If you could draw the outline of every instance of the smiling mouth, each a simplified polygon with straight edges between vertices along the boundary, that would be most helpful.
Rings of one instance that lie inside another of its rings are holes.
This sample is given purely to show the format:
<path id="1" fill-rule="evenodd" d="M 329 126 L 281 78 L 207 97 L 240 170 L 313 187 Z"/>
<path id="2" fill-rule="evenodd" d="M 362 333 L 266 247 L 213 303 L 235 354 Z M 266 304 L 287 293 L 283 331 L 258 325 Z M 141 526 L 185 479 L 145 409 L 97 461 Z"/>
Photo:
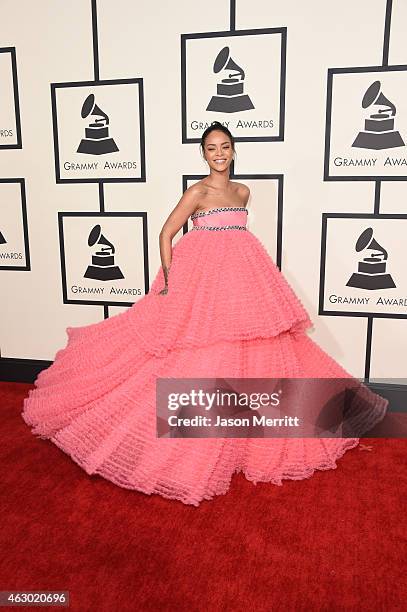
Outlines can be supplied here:
<path id="1" fill-rule="evenodd" d="M 225 162 L 227 160 L 223 159 L 221 160 L 215 160 L 214 159 L 215 163 L 220 164 Z"/>

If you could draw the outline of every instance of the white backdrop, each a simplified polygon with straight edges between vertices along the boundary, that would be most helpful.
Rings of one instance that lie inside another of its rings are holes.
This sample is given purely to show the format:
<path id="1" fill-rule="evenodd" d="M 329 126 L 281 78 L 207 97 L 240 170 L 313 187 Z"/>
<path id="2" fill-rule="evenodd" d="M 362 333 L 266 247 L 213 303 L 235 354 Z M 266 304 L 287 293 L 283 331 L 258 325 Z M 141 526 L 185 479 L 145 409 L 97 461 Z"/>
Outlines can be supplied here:
<path id="1" fill-rule="evenodd" d="M 314 0 L 305 3 L 292 0 L 208 0 L 204 2 L 149 0 L 97 0 L 92 9 L 92 0 L 2 0 L 0 25 L 2 97 L 0 104 L 0 225 L 7 243 L 0 244 L 0 347 L 2 359 L 49 360 L 66 341 L 65 327 L 89 324 L 125 309 L 143 294 L 160 266 L 158 235 L 164 221 L 181 196 L 183 188 L 207 172 L 196 141 L 204 130 L 191 123 L 198 117 L 228 121 L 233 134 L 246 140 L 238 141 L 234 178 L 251 186 L 251 230 L 258 235 L 306 307 L 316 326 L 310 336 L 355 376 L 364 376 L 367 359 L 370 379 L 406 377 L 405 350 L 407 343 L 407 284 L 403 235 L 407 170 L 401 165 L 389 173 L 375 171 L 367 181 L 365 169 L 341 169 L 343 180 L 323 172 L 329 155 L 341 155 L 341 134 L 362 132 L 370 111 L 360 105 L 366 88 L 378 78 L 370 68 L 407 64 L 405 36 L 407 5 L 401 0 L 394 0 L 391 21 L 386 29 L 386 0 Z M 368 291 L 371 302 L 367 308 L 333 304 L 322 293 L 366 296 L 366 289 L 349 290 L 343 283 L 356 269 L 361 256 L 354 251 L 355 238 L 368 226 L 374 227 L 373 237 L 388 253 L 386 272 L 393 276 L 396 287 L 383 289 L 381 295 L 398 299 L 397 305 L 370 306 L 380 291 Z M 252 111 L 224 114 L 204 112 L 204 106 L 216 92 L 219 77 L 211 71 L 217 51 L 229 44 L 231 59 L 245 71 L 244 91 L 255 101 L 255 117 L 274 120 L 274 128 L 237 128 L 237 120 L 250 121 Z M 111 119 L 105 133 L 118 144 L 120 159 L 131 167 L 100 170 L 108 156 L 94 155 L 98 170 L 66 170 L 63 160 L 81 161 L 74 149 L 85 136 L 90 119 L 79 115 L 82 104 L 93 91 L 95 103 Z M 104 285 L 130 289 L 123 297 L 72 293 L 90 260 L 86 238 L 96 223 L 101 223 L 101 233 L 116 247 L 115 260 L 125 279 Z M 407 101 L 402 94 L 406 71 L 379 71 L 383 95 L 396 106 L 395 127 L 407 141 Z M 7 48 L 15 49 L 18 113 L 21 126 L 21 143 L 14 123 L 11 69 L 12 54 Z M 332 100 L 329 108 L 328 70 L 346 68 L 350 73 L 332 75 Z M 323 230 L 323 213 L 352 214 L 351 218 L 328 219 L 326 235 Z M 377 151 L 348 149 L 347 154 L 358 158 L 376 156 Z M 385 151 L 388 155 L 403 158 L 404 147 Z M 390 219 L 375 218 L 374 224 L 364 217 L 375 212 Z M 282 44 L 284 53 L 283 71 L 279 61 Z M 96 80 L 113 82 L 104 89 Z M 184 58 L 180 36 L 186 35 Z M 21 184 L 25 189 L 25 203 L 21 202 Z M 76 182 L 87 177 L 101 182 Z M 99 213 L 121 213 L 110 218 Z M 182 61 L 186 62 L 185 80 L 182 71 Z M 327 151 L 327 132 L 332 137 Z M 367 314 L 373 317 L 369 330 Z"/>

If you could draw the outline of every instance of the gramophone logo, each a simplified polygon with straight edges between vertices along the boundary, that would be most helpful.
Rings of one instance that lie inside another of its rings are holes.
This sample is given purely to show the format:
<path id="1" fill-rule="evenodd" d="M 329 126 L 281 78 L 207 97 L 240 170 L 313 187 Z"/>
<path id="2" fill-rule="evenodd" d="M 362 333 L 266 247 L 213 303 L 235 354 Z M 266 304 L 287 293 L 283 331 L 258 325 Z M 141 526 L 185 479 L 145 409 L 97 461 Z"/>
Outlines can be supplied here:
<path id="1" fill-rule="evenodd" d="M 85 138 L 81 140 L 77 152 L 80 153 L 95 155 L 101 155 L 119 151 L 114 139 L 109 136 L 109 117 L 95 102 L 95 98 L 94 94 L 89 94 L 85 100 L 82 107 L 81 114 L 82 118 L 90 117 L 88 126 L 85 129 Z"/>
<path id="2" fill-rule="evenodd" d="M 88 266 L 84 276 L 86 278 L 103 281 L 115 280 L 125 278 L 119 267 L 115 265 L 114 260 L 115 247 L 113 245 L 101 232 L 101 228 L 100 224 L 96 224 L 89 233 L 88 242 L 88 246 L 92 247 L 96 245 L 96 248 L 101 247 L 92 254 L 92 264 Z"/>
<path id="3" fill-rule="evenodd" d="M 360 235 L 354 248 L 358 252 L 368 251 L 367 256 L 360 260 L 358 264 L 358 272 L 354 272 L 346 284 L 348 286 L 363 289 L 372 290 L 392 288 L 396 287 L 391 275 L 386 272 L 386 261 L 388 257 L 388 253 L 373 237 L 373 229 L 368 226 Z"/>
<path id="4" fill-rule="evenodd" d="M 212 97 L 206 109 L 208 111 L 227 113 L 233 113 L 253 109 L 255 108 L 249 96 L 243 92 L 244 88 L 245 71 L 231 58 L 229 47 L 225 46 L 219 52 L 215 60 L 213 68 L 214 73 L 223 75 L 217 85 L 217 94 Z"/>
<path id="5" fill-rule="evenodd" d="M 354 147 L 377 150 L 405 146 L 405 144 L 399 132 L 394 129 L 394 117 L 396 113 L 396 107 L 391 101 L 387 99 L 381 91 L 381 83 L 377 80 L 370 85 L 363 96 L 362 103 L 363 110 L 371 107 L 371 113 L 365 120 L 365 129 L 359 132 L 352 145 Z"/>
<path id="6" fill-rule="evenodd" d="M 7 242 L 2 232 L 0 230 L 0 244 L 6 244 Z"/>

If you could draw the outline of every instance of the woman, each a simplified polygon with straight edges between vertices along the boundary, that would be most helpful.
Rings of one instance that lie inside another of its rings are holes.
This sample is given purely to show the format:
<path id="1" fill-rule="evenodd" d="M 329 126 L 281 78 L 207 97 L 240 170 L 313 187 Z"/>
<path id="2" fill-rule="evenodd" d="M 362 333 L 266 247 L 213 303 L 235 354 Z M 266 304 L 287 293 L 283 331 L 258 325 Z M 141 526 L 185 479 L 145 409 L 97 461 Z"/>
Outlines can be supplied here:
<path id="1" fill-rule="evenodd" d="M 68 345 L 57 352 L 53 365 L 41 372 L 24 403 L 23 418 L 35 434 L 50 440 L 68 454 L 89 474 L 98 474 L 120 486 L 198 506 L 201 501 L 228 492 L 233 473 L 241 471 L 253 483 L 261 481 L 281 485 L 283 479 L 309 478 L 316 470 L 336 469 L 336 460 L 360 441 L 357 437 L 297 437 L 276 435 L 267 439 L 263 426 L 247 425 L 249 409 L 219 405 L 211 414 L 217 420 L 233 415 L 247 419 L 242 426 L 223 424 L 215 433 L 214 418 L 209 426 L 201 420 L 196 428 L 188 426 L 188 418 L 194 415 L 194 405 L 182 406 L 170 423 L 166 409 L 157 412 L 159 380 L 206 378 L 216 381 L 212 388 L 242 390 L 248 378 L 284 381 L 295 378 L 352 379 L 347 372 L 307 336 L 306 330 L 313 325 L 304 307 L 262 244 L 247 228 L 249 190 L 246 185 L 229 181 L 229 168 L 235 153 L 235 143 L 231 132 L 219 122 L 214 122 L 201 136 L 202 153 L 209 167 L 209 175 L 186 190 L 162 228 L 159 241 L 162 264 L 148 293 L 125 312 L 91 325 L 67 329 Z M 317 395 L 301 395 L 299 407 L 312 431 L 343 431 L 343 422 L 321 418 L 321 411 L 312 412 L 326 390 L 319 386 Z M 383 418 L 388 401 L 368 392 L 364 399 L 369 417 L 365 429 Z M 172 248 L 172 240 L 190 217 L 194 226 Z M 288 409 L 300 396 L 300 387 L 285 386 L 285 396 L 290 398 Z M 332 397 L 332 386 L 326 397 Z"/>

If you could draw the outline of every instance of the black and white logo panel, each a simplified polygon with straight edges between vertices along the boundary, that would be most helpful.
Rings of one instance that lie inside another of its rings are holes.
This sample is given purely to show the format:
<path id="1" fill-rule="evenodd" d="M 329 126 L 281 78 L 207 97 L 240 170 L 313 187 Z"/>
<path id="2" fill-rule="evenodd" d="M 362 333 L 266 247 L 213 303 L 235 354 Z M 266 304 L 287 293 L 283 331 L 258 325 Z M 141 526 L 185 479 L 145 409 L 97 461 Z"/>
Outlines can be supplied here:
<path id="1" fill-rule="evenodd" d="M 60 238 L 63 303 L 77 303 L 130 306 L 149 291 L 147 221 L 146 212 L 100 213 L 76 212 L 72 213 L 58 212 Z"/>
<path id="2" fill-rule="evenodd" d="M 20 117 L 18 87 L 16 57 L 16 51 L 14 47 L 8 47 L 4 48 L 0 48 L 0 85 L 1 89 L 0 102 L 0 148 L 5 149 L 15 149 L 22 148 Z"/>
<path id="3" fill-rule="evenodd" d="M 143 96 L 142 79 L 124 79 L 126 80 L 51 84 L 53 116 L 56 177 L 58 183 L 73 182 L 110 182 L 145 181 L 145 150 Z"/>
<path id="4" fill-rule="evenodd" d="M 407 230 L 407 215 L 400 214 L 362 215 L 339 213 L 323 213 L 322 231 L 321 284 L 319 314 L 367 315 L 394 318 L 407 318 L 407 275 L 405 261 L 405 237 Z"/>
<path id="5" fill-rule="evenodd" d="M 228 127 L 238 141 L 261 141 L 284 140 L 284 130 L 285 68 L 286 64 L 286 28 L 270 28 L 265 29 L 185 34 L 181 35 L 182 91 L 182 116 L 183 142 L 199 142 L 201 133 L 216 119 Z"/>
<path id="6" fill-rule="evenodd" d="M 327 119 L 325 155 L 325 180 L 370 180 L 374 179 L 393 180 L 405 180 L 407 176 L 407 100 L 405 94 L 407 87 L 407 66 L 398 66 L 345 69 L 333 69 L 328 71 Z"/>
<path id="7" fill-rule="evenodd" d="M 30 264 L 29 242 L 28 233 L 25 188 L 25 183 L 23 178 L 18 179 L 0 179 L 0 207 L 1 211 L 0 218 L 0 270 L 19 270 L 26 271 L 31 269 Z"/>

